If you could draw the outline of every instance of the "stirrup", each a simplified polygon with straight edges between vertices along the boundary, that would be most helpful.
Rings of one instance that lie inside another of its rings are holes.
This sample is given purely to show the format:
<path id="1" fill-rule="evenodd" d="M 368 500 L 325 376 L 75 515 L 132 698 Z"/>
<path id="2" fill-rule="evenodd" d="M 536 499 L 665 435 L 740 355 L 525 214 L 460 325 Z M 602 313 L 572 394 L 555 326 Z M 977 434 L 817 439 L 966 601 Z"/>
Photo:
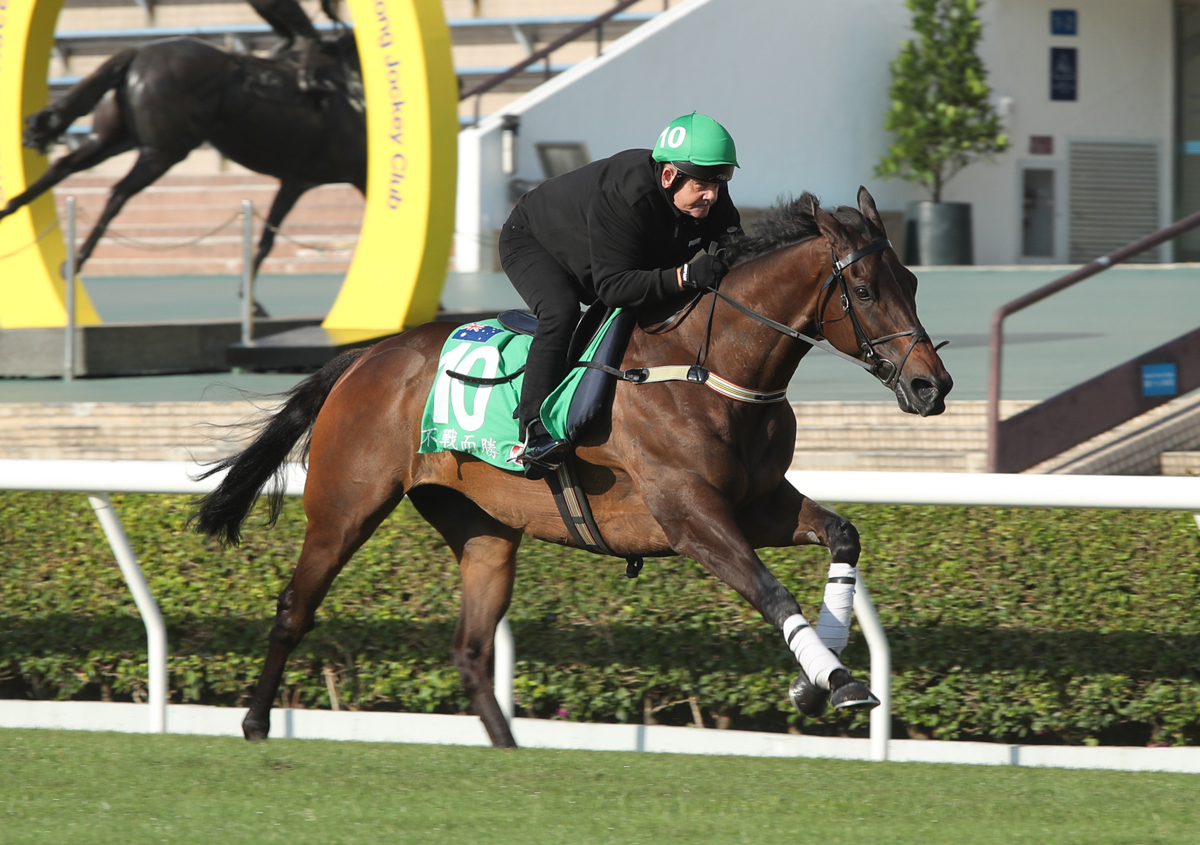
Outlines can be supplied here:
<path id="1" fill-rule="evenodd" d="M 539 435 L 527 436 L 526 442 L 519 453 L 513 459 L 527 466 L 531 464 L 547 470 L 555 470 L 571 452 L 573 447 L 567 439 L 552 439 L 548 433 Z"/>

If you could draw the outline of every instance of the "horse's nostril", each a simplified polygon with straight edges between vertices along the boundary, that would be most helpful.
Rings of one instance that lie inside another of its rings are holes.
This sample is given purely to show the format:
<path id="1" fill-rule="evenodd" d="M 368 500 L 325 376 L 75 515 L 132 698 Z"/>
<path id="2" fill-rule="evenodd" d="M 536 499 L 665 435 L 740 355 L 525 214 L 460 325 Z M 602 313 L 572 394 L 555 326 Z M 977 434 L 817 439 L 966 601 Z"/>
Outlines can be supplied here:
<path id="1" fill-rule="evenodd" d="M 920 378 L 914 378 L 910 383 L 910 387 L 914 394 L 918 395 L 923 399 L 929 400 L 936 398 L 938 391 L 936 386 L 929 380 Z"/>

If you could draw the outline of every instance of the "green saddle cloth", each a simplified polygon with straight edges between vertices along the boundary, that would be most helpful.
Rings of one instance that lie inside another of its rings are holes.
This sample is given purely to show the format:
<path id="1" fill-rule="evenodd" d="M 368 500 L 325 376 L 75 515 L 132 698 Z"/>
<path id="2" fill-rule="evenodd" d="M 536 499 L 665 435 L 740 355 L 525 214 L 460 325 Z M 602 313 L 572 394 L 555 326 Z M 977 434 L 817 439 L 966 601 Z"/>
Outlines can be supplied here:
<path id="1" fill-rule="evenodd" d="M 438 372 L 426 403 L 422 420 L 420 453 L 455 451 L 467 453 L 502 469 L 522 471 L 523 467 L 513 459 L 520 452 L 519 425 L 513 414 L 519 404 L 523 375 L 502 384 L 474 385 L 448 375 L 448 371 L 486 379 L 500 378 L 516 372 L 525 364 L 532 337 L 511 332 L 494 319 L 462 325 L 452 333 L 444 345 L 438 363 Z M 541 419 L 553 438 L 564 438 L 571 401 L 587 369 L 576 366 L 542 404 Z M 585 350 L 581 360 L 589 362 L 619 312 L 619 308 L 605 322 Z"/>

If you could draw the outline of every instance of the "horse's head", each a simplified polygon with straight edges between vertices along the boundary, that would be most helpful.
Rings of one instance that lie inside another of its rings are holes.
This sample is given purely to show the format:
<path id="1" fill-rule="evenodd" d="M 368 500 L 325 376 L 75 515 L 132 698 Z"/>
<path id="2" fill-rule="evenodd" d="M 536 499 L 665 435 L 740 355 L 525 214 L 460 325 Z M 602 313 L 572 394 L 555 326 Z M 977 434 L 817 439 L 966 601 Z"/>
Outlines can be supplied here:
<path id="1" fill-rule="evenodd" d="M 816 328 L 832 345 L 870 364 L 872 373 L 886 386 L 893 390 L 902 411 L 926 416 L 940 414 L 945 410 L 945 398 L 954 383 L 918 318 L 915 301 L 917 278 L 901 262 L 887 241 L 884 225 L 871 195 L 863 186 L 859 188 L 857 210 L 842 206 L 831 214 L 812 202 L 812 213 L 818 228 L 830 245 L 829 274 L 817 298 Z"/>

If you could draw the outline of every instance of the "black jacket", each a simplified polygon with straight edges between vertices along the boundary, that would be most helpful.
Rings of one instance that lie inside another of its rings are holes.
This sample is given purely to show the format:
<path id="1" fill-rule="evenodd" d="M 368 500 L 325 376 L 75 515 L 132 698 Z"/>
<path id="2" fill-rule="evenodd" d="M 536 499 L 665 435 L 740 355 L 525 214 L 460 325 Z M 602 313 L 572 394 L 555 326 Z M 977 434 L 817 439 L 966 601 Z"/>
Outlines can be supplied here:
<path id="1" fill-rule="evenodd" d="M 548 252 L 579 281 L 585 293 L 609 306 L 631 308 L 658 303 L 679 292 L 675 270 L 713 242 L 740 230 L 740 217 L 724 183 L 706 218 L 695 219 L 678 211 L 660 182 L 658 166 L 648 149 L 627 150 L 544 182 L 520 198 L 508 222 L 529 231 Z"/>

